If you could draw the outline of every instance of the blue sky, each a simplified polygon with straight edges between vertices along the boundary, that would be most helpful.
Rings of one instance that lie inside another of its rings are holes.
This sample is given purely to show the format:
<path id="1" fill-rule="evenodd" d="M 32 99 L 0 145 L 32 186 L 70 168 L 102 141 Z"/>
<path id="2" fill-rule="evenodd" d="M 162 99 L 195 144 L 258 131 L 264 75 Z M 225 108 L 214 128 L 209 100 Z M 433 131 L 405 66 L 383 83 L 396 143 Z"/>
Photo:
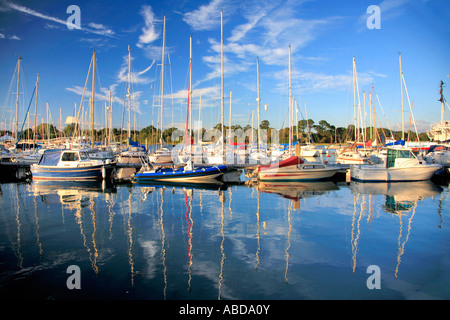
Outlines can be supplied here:
<path id="1" fill-rule="evenodd" d="M 22 106 L 27 107 L 38 73 L 40 77 L 38 106 L 41 117 L 46 115 L 45 105 L 48 101 L 54 123 L 58 125 L 60 109 L 64 121 L 73 114 L 74 104 L 79 105 L 92 54 L 95 48 L 100 83 L 96 83 L 96 128 L 103 127 L 103 101 L 98 100 L 113 93 L 113 125 L 120 128 L 126 84 L 128 45 L 131 49 L 132 63 L 133 120 L 135 113 L 137 129 L 153 124 L 157 125 L 158 114 L 163 18 L 166 14 L 166 57 L 164 113 L 164 126 L 184 127 L 188 84 L 189 50 L 189 36 L 193 36 L 193 117 L 197 121 L 200 95 L 202 99 L 201 117 L 204 127 L 220 122 L 220 11 L 223 10 L 224 19 L 225 119 L 228 124 L 229 95 L 232 90 L 232 123 L 244 126 L 249 123 L 252 109 L 256 108 L 256 58 L 259 57 L 261 103 L 268 106 L 261 109 L 261 120 L 268 119 L 271 127 L 280 128 L 287 125 L 288 95 L 288 46 L 292 46 L 292 94 L 298 102 L 298 121 L 305 116 L 305 103 L 309 117 L 317 123 L 323 119 L 336 126 L 346 126 L 353 121 L 352 56 L 356 59 L 361 102 L 364 90 L 368 95 L 373 84 L 385 114 L 376 100 L 377 113 L 386 128 L 385 116 L 393 129 L 400 129 L 401 117 L 399 62 L 398 55 L 401 51 L 403 72 L 419 132 L 440 120 L 439 82 L 450 82 L 450 3 L 445 0 L 374 0 L 342 1 L 286 0 L 126 1 L 30 1 L 0 0 L 0 97 L 2 122 L 11 120 L 11 112 L 5 111 L 16 101 L 8 94 L 18 56 L 22 57 L 23 85 Z M 69 30 L 66 23 L 71 14 L 66 12 L 72 3 L 80 7 L 81 29 Z M 371 4 L 380 7 L 380 29 L 368 29 L 366 23 L 370 15 L 365 12 Z M 404 92 L 404 107 L 409 110 L 408 100 Z M 405 112 L 405 121 L 409 121 L 410 113 Z M 89 81 L 87 91 L 89 96 L 91 88 Z"/>

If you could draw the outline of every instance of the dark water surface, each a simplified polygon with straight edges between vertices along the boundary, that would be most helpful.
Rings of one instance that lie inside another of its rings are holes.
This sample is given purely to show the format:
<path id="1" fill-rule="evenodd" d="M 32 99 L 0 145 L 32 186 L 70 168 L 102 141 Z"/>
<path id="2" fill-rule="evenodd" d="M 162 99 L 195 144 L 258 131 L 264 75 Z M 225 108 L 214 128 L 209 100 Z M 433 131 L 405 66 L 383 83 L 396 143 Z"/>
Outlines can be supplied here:
<path id="1" fill-rule="evenodd" d="M 190 187 L 124 184 L 120 185 L 41 183 L 6 183 L 1 185 L 0 208 L 0 297 L 14 299 L 193 299 L 222 300 L 233 299 L 450 299 L 450 268 L 449 245 L 450 198 L 448 185 L 442 186 L 427 182 L 370 184 L 323 182 L 288 184 L 267 184 Z M 78 274 L 66 273 L 69 266 L 79 266 L 79 289 L 68 289 L 67 281 Z M 368 289 L 367 281 L 374 284 L 379 279 L 380 288 Z M 368 266 L 380 268 L 374 274 Z"/>

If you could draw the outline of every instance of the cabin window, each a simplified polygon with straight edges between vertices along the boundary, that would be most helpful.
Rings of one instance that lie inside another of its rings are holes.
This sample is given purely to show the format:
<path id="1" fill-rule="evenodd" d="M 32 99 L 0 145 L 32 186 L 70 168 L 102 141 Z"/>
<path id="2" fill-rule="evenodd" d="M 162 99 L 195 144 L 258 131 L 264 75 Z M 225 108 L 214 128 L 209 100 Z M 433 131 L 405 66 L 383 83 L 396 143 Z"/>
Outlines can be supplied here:
<path id="1" fill-rule="evenodd" d="M 80 152 L 80 158 L 81 160 L 85 160 L 88 159 L 88 155 L 84 152 Z"/>
<path id="2" fill-rule="evenodd" d="M 398 158 L 412 158 L 414 157 L 411 152 L 410 150 L 398 150 Z"/>
<path id="3" fill-rule="evenodd" d="M 387 166 L 388 168 L 393 167 L 395 163 L 395 159 L 400 158 L 414 158 L 414 156 L 410 150 L 404 150 L 388 149 L 387 160 Z"/>
<path id="4" fill-rule="evenodd" d="M 73 152 L 67 152 L 63 153 L 62 158 L 61 156 L 61 161 L 78 161 L 78 154 Z"/>

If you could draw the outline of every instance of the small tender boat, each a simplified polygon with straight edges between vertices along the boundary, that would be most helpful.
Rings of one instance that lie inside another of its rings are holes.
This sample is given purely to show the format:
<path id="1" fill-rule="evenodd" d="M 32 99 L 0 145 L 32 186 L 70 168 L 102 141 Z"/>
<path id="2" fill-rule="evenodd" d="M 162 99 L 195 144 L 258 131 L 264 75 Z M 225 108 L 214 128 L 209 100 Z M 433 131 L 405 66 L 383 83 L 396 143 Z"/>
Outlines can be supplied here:
<path id="1" fill-rule="evenodd" d="M 117 162 L 121 164 L 141 164 L 141 163 L 147 156 L 147 154 L 143 147 L 134 146 L 130 146 L 128 149 L 123 151 L 118 155 Z"/>
<path id="2" fill-rule="evenodd" d="M 431 147 L 430 147 L 429 151 L 425 157 L 424 158 L 427 162 L 428 163 L 435 163 L 440 164 L 445 167 L 450 167 L 450 147 L 443 145 L 436 145 Z"/>
<path id="3" fill-rule="evenodd" d="M 33 180 L 85 180 L 96 179 L 100 180 L 110 177 L 116 164 L 108 159 L 104 161 L 90 158 L 87 152 L 82 150 L 64 149 L 50 149 L 44 151 L 38 163 L 30 166 Z"/>
<path id="4" fill-rule="evenodd" d="M 133 181 L 160 181 L 183 182 L 203 182 L 208 180 L 221 178 L 228 168 L 224 165 L 209 166 L 199 167 L 194 167 L 191 160 L 185 166 L 175 167 L 174 166 L 167 168 L 161 167 L 163 166 L 143 169 L 133 176 Z"/>
<path id="5" fill-rule="evenodd" d="M 367 162 L 368 158 L 362 155 L 356 150 L 349 150 L 339 153 L 339 154 L 336 160 L 338 163 L 345 164 L 363 164 Z"/>
<path id="6" fill-rule="evenodd" d="M 364 165 L 354 166 L 351 170 L 351 177 L 353 180 L 367 182 L 385 182 L 408 181 L 418 181 L 430 179 L 442 166 L 438 164 L 428 164 L 424 161 L 419 160 L 409 148 L 387 148 L 387 155 L 385 159 L 382 163 L 370 165 Z"/>
<path id="7" fill-rule="evenodd" d="M 292 156 L 278 163 L 267 165 L 262 165 L 257 168 L 259 181 L 305 181 L 324 180 L 332 178 L 340 169 L 338 168 L 331 167 L 321 163 L 307 162 L 296 156 Z"/>
<path id="8" fill-rule="evenodd" d="M 172 154 L 170 150 L 168 148 L 164 147 L 162 148 L 157 150 L 152 154 L 148 157 L 150 162 L 153 163 L 158 164 L 169 163 L 173 163 Z"/>

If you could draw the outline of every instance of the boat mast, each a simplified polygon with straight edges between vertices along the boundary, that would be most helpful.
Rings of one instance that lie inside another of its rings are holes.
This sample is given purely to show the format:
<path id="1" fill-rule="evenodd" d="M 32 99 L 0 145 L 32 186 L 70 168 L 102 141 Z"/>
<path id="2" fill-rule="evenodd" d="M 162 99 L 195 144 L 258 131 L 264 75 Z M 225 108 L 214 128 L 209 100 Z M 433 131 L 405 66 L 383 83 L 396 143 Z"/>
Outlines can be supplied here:
<path id="1" fill-rule="evenodd" d="M 401 53 L 399 53 L 399 58 L 400 74 L 401 92 L 401 108 L 402 126 L 402 140 L 406 139 L 405 138 L 404 131 L 404 118 L 403 101 L 403 75 L 401 63 Z"/>
<path id="2" fill-rule="evenodd" d="M 185 152 L 187 152 L 188 138 L 189 140 L 189 146 L 191 146 L 191 141 L 190 136 L 191 138 L 190 131 L 188 130 L 193 130 L 189 127 L 193 128 L 190 126 L 191 116 L 191 78 L 192 58 L 192 36 L 190 36 L 190 49 L 189 70 L 189 77 L 188 90 L 187 109 L 186 118 L 185 139 Z"/>
<path id="3" fill-rule="evenodd" d="M 192 56 L 193 56 L 192 51 L 192 34 L 190 37 L 190 63 L 189 70 L 190 68 L 189 75 L 189 96 L 190 100 L 189 105 L 189 137 L 190 153 L 192 153 L 192 141 L 193 135 L 192 116 L 192 59 L 193 61 Z"/>
<path id="4" fill-rule="evenodd" d="M 353 84 L 354 102 L 354 126 L 355 138 L 355 142 L 359 141 L 358 140 L 357 135 L 357 120 L 356 101 L 356 87 L 355 83 L 356 71 L 356 65 L 355 58 L 353 55 Z"/>
<path id="5" fill-rule="evenodd" d="M 127 133 L 127 146 L 128 148 L 130 144 L 131 132 L 130 128 L 131 126 L 131 95 L 130 91 L 131 81 L 131 50 L 129 46 L 128 47 L 128 85 L 127 89 L 128 107 L 128 114 Z"/>
<path id="6" fill-rule="evenodd" d="M 232 147 L 231 135 L 232 135 L 231 131 L 232 125 L 232 91 L 230 91 L 230 96 L 229 113 L 229 122 L 228 139 L 228 143 L 230 147 L 231 150 L 233 150 Z"/>
<path id="7" fill-rule="evenodd" d="M 223 64 L 224 60 L 223 53 L 223 10 L 221 10 L 221 119 L 222 139 L 222 155 L 223 163 L 225 162 L 224 160 L 225 154 L 224 150 L 225 146 L 224 141 L 224 69 Z"/>
<path id="8" fill-rule="evenodd" d="M 92 114 L 91 133 L 91 146 L 94 147 L 94 117 L 95 111 L 94 107 L 95 103 L 95 62 L 96 58 L 95 49 L 93 52 L 93 58 L 92 56 L 93 64 L 92 83 L 92 99 L 91 103 L 92 103 L 91 109 L 92 108 L 91 112 Z"/>
<path id="9" fill-rule="evenodd" d="M 166 21 L 166 16 L 164 16 L 163 29 L 163 40 L 162 53 L 161 74 L 161 86 L 160 107 L 160 123 L 161 133 L 160 138 L 161 148 L 163 144 L 163 110 L 164 90 L 164 74 L 165 54 L 165 35 L 166 31 L 165 27 Z"/>
<path id="10" fill-rule="evenodd" d="M 37 75 L 36 86 L 36 92 L 35 105 L 34 122 L 33 139 L 33 151 L 35 148 L 36 141 L 36 137 L 37 119 L 37 106 L 38 96 L 39 78 L 39 74 Z"/>
<path id="11" fill-rule="evenodd" d="M 291 115 L 292 101 L 292 97 L 291 78 L 291 46 L 289 43 L 289 154 L 291 154 L 292 135 L 291 134 Z"/>
<path id="12" fill-rule="evenodd" d="M 373 122 L 373 141 L 377 141 L 378 133 L 376 122 L 376 118 L 375 103 L 375 97 L 374 86 L 372 83 L 372 106 L 373 118 L 372 116 Z"/>
<path id="13" fill-rule="evenodd" d="M 260 99 L 261 101 L 260 96 L 259 77 L 259 59 L 257 56 L 257 100 L 256 98 L 257 104 L 257 127 L 258 125 L 257 132 L 257 147 L 258 153 L 260 150 L 260 140 L 261 142 L 260 135 Z"/>
<path id="14" fill-rule="evenodd" d="M 443 87 L 444 83 L 441 79 L 440 86 L 440 100 L 439 100 L 441 103 L 441 125 L 445 124 L 444 123 L 444 113 L 445 109 L 444 104 Z"/>
<path id="15" fill-rule="evenodd" d="M 17 85 L 16 104 L 15 117 L 15 121 L 14 136 L 16 142 L 17 140 L 18 132 L 18 117 L 19 99 L 19 85 L 20 73 L 21 57 L 19 57 L 17 65 Z"/>

